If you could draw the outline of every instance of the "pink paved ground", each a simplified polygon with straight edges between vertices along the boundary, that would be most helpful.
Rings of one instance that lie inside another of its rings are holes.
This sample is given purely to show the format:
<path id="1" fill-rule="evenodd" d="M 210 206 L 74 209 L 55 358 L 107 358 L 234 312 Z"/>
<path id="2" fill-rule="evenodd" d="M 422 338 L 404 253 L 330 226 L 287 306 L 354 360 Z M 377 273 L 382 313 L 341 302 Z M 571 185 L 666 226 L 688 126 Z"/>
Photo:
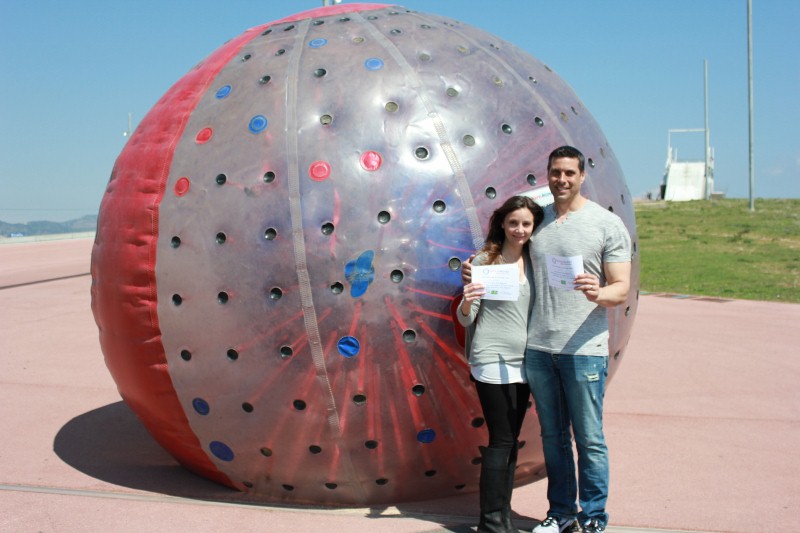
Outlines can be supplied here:
<path id="1" fill-rule="evenodd" d="M 103 362 L 89 305 L 91 238 L 37 243 L 0 244 L 0 497 L 0 532 L 277 531 L 391 531 L 395 532 L 468 531 L 476 513 L 476 495 L 384 508 L 331 510 L 259 505 L 182 469 L 155 444 L 120 399 Z M 612 480 L 609 507 L 612 533 L 663 530 L 742 532 L 790 530 L 800 511 L 800 446 L 800 305 L 743 301 L 714 301 L 643 295 L 625 361 L 608 390 L 606 408 L 606 431 L 611 453 Z M 544 482 L 517 488 L 513 501 L 516 525 L 528 530 L 547 513 Z"/>

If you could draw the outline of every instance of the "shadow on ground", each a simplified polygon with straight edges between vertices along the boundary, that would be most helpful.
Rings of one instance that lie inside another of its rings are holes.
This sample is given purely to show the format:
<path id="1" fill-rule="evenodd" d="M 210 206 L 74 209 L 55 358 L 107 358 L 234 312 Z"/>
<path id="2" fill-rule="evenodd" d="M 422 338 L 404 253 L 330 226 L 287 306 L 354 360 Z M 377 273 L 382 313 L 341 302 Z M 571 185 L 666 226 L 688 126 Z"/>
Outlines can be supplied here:
<path id="1" fill-rule="evenodd" d="M 210 499 L 227 499 L 240 493 L 201 477 L 184 468 L 155 442 L 127 405 L 120 401 L 88 412 L 74 418 L 62 427 L 54 439 L 54 451 L 65 463 L 90 476 L 115 485 L 179 497 Z"/>
<path id="2" fill-rule="evenodd" d="M 137 490 L 183 498 L 258 506 L 280 507 L 287 509 L 324 511 L 331 508 L 307 507 L 263 502 L 199 476 L 184 468 L 155 442 L 127 405 L 120 401 L 77 416 L 64 425 L 54 439 L 54 453 L 67 464 L 85 474 L 108 483 Z M 477 520 L 478 500 L 476 494 L 466 494 L 455 498 L 398 504 L 394 507 L 401 512 L 400 517 L 386 506 L 374 506 L 365 511 L 365 517 L 377 519 L 412 517 L 442 523 L 441 530 L 456 533 L 469 533 Z M 515 520 L 534 523 L 531 518 L 515 516 Z"/>

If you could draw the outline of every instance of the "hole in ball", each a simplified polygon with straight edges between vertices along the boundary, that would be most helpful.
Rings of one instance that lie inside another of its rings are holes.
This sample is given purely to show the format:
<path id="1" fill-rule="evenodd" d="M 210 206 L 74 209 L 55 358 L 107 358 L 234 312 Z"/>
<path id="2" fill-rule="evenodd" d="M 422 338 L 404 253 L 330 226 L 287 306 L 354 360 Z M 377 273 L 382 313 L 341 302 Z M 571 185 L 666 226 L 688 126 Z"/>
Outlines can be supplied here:
<path id="1" fill-rule="evenodd" d="M 367 400 L 366 396 L 362 394 L 357 394 L 353 396 L 353 403 L 360 406 L 365 404 Z"/>

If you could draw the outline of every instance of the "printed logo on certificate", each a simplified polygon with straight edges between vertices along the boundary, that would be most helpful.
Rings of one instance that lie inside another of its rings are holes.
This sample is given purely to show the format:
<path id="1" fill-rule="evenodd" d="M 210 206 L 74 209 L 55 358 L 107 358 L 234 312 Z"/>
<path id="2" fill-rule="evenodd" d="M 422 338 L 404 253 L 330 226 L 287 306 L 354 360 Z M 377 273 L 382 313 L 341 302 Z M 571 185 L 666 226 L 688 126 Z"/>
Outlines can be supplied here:
<path id="1" fill-rule="evenodd" d="M 516 264 L 504 264 L 500 265 L 482 265 L 474 267 L 472 273 L 472 281 L 483 284 L 485 288 L 485 293 L 482 298 L 488 300 L 517 301 L 519 297 L 519 270 Z"/>

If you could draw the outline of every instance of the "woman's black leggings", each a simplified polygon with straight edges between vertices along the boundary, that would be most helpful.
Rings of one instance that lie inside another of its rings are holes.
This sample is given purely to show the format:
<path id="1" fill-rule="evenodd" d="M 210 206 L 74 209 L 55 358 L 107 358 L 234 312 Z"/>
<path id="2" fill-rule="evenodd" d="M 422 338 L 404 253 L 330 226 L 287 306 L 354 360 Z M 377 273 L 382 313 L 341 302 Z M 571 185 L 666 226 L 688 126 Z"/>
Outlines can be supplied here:
<path id="1" fill-rule="evenodd" d="M 491 384 L 475 381 L 478 394 L 489 433 L 489 440 L 488 447 L 493 448 L 512 448 L 517 442 L 528 406 L 530 391 L 528 383 L 496 384 Z"/>

